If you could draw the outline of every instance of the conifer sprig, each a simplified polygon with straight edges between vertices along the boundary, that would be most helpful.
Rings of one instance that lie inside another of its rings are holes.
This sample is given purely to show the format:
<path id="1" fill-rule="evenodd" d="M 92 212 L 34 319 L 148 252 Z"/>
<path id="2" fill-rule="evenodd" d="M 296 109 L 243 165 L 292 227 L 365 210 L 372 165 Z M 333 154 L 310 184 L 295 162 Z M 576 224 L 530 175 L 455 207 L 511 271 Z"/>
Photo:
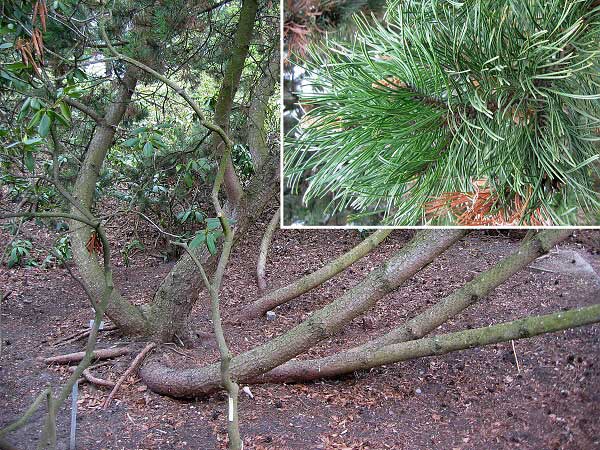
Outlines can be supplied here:
<path id="1" fill-rule="evenodd" d="M 309 186 L 304 195 L 306 199 L 317 198 L 333 192 L 332 211 L 352 207 L 360 216 L 384 212 L 384 222 L 397 225 L 442 224 L 534 225 L 577 224 L 583 213 L 589 221 L 599 220 L 600 200 L 592 181 L 598 174 L 600 114 L 600 7 L 593 1 L 536 0 L 464 1 L 405 0 L 389 7 L 384 23 L 362 17 L 356 19 L 358 32 L 352 41 L 330 40 L 310 49 L 307 64 L 313 91 L 300 94 L 302 104 L 311 109 L 285 147 L 284 165 L 287 182 L 294 186 L 309 172 Z M 462 210 L 450 205 L 450 199 L 482 192 L 489 193 L 484 215 L 474 223 L 465 222 L 469 205 Z"/>

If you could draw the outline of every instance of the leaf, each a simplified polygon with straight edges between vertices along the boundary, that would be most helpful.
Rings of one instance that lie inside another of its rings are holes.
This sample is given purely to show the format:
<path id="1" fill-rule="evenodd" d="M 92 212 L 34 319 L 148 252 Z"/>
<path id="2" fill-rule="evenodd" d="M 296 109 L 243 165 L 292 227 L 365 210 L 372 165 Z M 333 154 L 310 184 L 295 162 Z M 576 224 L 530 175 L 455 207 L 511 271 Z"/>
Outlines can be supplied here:
<path id="1" fill-rule="evenodd" d="M 217 218 L 208 218 L 206 219 L 207 229 L 210 231 L 220 230 L 221 228 L 221 223 L 219 219 Z"/>
<path id="2" fill-rule="evenodd" d="M 137 138 L 131 138 L 125 141 L 123 144 L 126 147 L 133 147 L 138 145 L 140 141 L 140 139 L 136 137 Z"/>
<path id="3" fill-rule="evenodd" d="M 217 251 L 216 242 L 217 237 L 214 233 L 210 233 L 206 235 L 206 244 L 209 251 L 212 255 L 215 255 Z"/>
<path id="4" fill-rule="evenodd" d="M 32 129 L 37 126 L 40 121 L 41 118 L 43 113 L 43 110 L 40 110 L 35 113 L 27 126 L 28 129 Z"/>
<path id="5" fill-rule="evenodd" d="M 35 161 L 31 152 L 25 152 L 24 157 L 24 164 L 28 171 L 30 172 L 34 172 L 35 168 Z"/>
<path id="6" fill-rule="evenodd" d="M 23 144 L 26 146 L 31 146 L 39 144 L 42 140 L 40 137 L 36 136 L 36 137 L 29 138 L 23 141 Z"/>
<path id="7" fill-rule="evenodd" d="M 193 179 L 191 174 L 188 170 L 185 174 L 183 179 L 185 183 L 188 187 L 192 187 L 193 185 Z"/>
<path id="8" fill-rule="evenodd" d="M 38 132 L 41 137 L 45 137 L 48 136 L 50 130 L 51 122 L 50 116 L 48 114 L 44 114 L 42 117 L 38 126 Z"/>
<path id="9" fill-rule="evenodd" d="M 0 44 L 0 50 L 4 50 L 12 47 L 14 45 L 11 43 L 2 43 L 4 44 Z"/>
<path id="10" fill-rule="evenodd" d="M 71 110 L 69 106 L 69 105 L 64 102 L 59 102 L 59 107 L 61 111 L 62 116 L 68 121 L 70 122 L 72 117 Z"/>
<path id="11" fill-rule="evenodd" d="M 7 262 L 8 269 L 9 268 L 11 268 L 18 263 L 19 259 L 18 255 L 17 254 L 17 248 L 13 248 L 13 249 L 10 254 L 10 256 Z"/>
<path id="12" fill-rule="evenodd" d="M 196 235 L 193 240 L 189 243 L 189 247 L 190 249 L 194 249 L 198 247 L 203 244 L 206 240 L 206 235 L 204 231 L 199 231 Z"/>
<path id="13" fill-rule="evenodd" d="M 64 117 L 61 114 L 57 113 L 54 111 L 49 110 L 48 113 L 48 114 L 51 118 L 52 119 L 56 119 L 63 125 L 67 127 L 69 126 L 69 121 Z"/>
<path id="14" fill-rule="evenodd" d="M 31 98 L 27 98 L 24 102 L 18 115 L 16 119 L 19 122 L 23 120 L 29 111 L 30 110 L 31 102 Z"/>
<path id="15" fill-rule="evenodd" d="M 147 158 L 149 158 L 153 157 L 154 153 L 154 151 L 152 143 L 149 141 L 145 143 L 143 149 L 143 156 Z"/>
<path id="16" fill-rule="evenodd" d="M 192 211 L 191 210 L 187 210 L 181 212 L 176 215 L 177 219 L 182 223 L 183 223 L 187 220 L 190 215 Z"/>

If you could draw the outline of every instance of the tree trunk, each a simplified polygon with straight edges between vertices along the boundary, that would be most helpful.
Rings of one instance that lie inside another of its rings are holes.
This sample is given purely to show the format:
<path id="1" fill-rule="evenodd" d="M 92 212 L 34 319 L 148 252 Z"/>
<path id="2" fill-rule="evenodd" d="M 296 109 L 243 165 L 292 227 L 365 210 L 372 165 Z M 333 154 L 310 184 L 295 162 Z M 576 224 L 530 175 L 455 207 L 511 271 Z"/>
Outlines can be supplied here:
<path id="1" fill-rule="evenodd" d="M 399 252 L 372 272 L 344 295 L 313 314 L 309 318 L 286 333 L 277 337 L 262 345 L 235 357 L 231 362 L 231 370 L 234 378 L 240 380 L 251 379 L 276 367 L 305 351 L 317 343 L 337 333 L 348 323 L 376 304 L 382 297 L 391 292 L 461 238 L 465 234 L 465 230 L 426 230 L 420 232 Z M 182 369 L 166 367 L 155 359 L 143 368 L 141 373 L 145 383 L 155 392 L 176 397 L 190 397 L 217 391 L 220 387 L 219 364 L 214 364 L 201 368 Z"/>
<path id="2" fill-rule="evenodd" d="M 85 208 L 91 211 L 96 185 L 104 159 L 113 142 L 116 128 L 121 121 L 128 106 L 135 89 L 139 75 L 138 69 L 129 66 L 120 82 L 120 85 L 114 100 L 110 103 L 101 122 L 96 127 L 74 186 L 73 197 Z M 92 232 L 91 228 L 80 223 L 71 221 L 69 225 L 71 230 L 71 246 L 75 263 L 83 281 L 96 303 L 98 303 L 104 291 L 104 272 L 97 259 L 97 255 L 89 253 L 86 246 Z M 148 325 L 141 310 L 122 297 L 118 289 L 113 289 L 106 315 L 125 333 L 138 334 L 144 333 Z M 71 212 L 77 215 L 77 208 L 72 206 Z"/>
<path id="3" fill-rule="evenodd" d="M 156 293 L 151 304 L 146 307 L 146 313 L 151 330 L 156 339 L 163 342 L 172 341 L 174 336 L 179 337 L 182 341 L 187 342 L 189 337 L 189 329 L 188 318 L 202 288 L 196 265 L 188 254 L 184 253 L 167 276 L 163 280 Z M 271 206 L 276 197 L 279 184 L 278 167 L 278 159 L 273 157 L 265 161 L 262 168 L 253 177 L 238 205 L 234 207 L 230 204 L 226 205 L 227 216 L 235 225 L 235 235 L 236 243 L 254 223 L 267 207 Z M 216 267 L 216 258 L 211 256 L 205 247 L 198 247 L 192 251 L 204 268 L 210 278 Z"/>
<path id="4" fill-rule="evenodd" d="M 320 285 L 344 270 L 358 260 L 366 255 L 374 249 L 391 233 L 391 229 L 377 230 L 355 247 L 316 271 L 288 285 L 272 291 L 255 301 L 250 305 L 242 310 L 236 320 L 257 317 L 276 307 L 289 301 L 299 296 Z"/>
<path id="5" fill-rule="evenodd" d="M 265 70 L 265 74 L 259 81 L 256 89 L 253 94 L 249 109 L 248 132 L 248 142 L 249 150 L 252 156 L 252 161 L 255 168 L 260 167 L 264 159 L 268 155 L 267 136 L 264 123 L 266 116 L 266 112 L 269 100 L 273 96 L 276 84 L 279 80 L 279 75 L 280 55 L 279 44 L 278 42 L 272 52 Z"/>
<path id="6" fill-rule="evenodd" d="M 518 250 L 502 260 L 490 269 L 480 274 L 468 283 L 409 321 L 382 336 L 357 347 L 325 357 L 316 359 L 290 361 L 264 375 L 266 379 L 284 379 L 288 382 L 311 380 L 338 376 L 352 371 L 353 361 L 359 354 L 377 351 L 385 346 L 417 339 L 426 335 L 470 306 L 484 298 L 494 289 L 540 256 L 546 253 L 554 246 L 570 236 L 571 230 L 545 230 L 521 244 Z"/>
<path id="7" fill-rule="evenodd" d="M 347 373 L 418 358 L 445 354 L 450 352 L 531 337 L 538 335 L 600 322 L 600 304 L 579 308 L 541 316 L 535 316 L 495 325 L 452 333 L 395 344 L 385 346 L 375 351 L 364 351 L 347 354 L 348 359 L 345 363 Z M 298 373 L 287 373 L 282 370 L 277 372 L 271 372 L 250 381 L 255 383 L 268 382 L 287 382 L 291 379 L 299 379 Z M 312 379 L 312 371 L 301 379 Z"/>
<path id="8" fill-rule="evenodd" d="M 189 335 L 187 321 L 193 305 L 197 299 L 200 288 L 194 264 L 188 256 L 184 255 L 162 282 L 150 304 L 138 307 L 129 302 L 115 289 L 110 302 L 108 316 L 124 333 L 150 336 L 160 341 L 172 341 L 176 336 L 185 341 Z M 109 105 L 105 116 L 97 126 L 78 177 L 74 193 L 84 206 L 88 208 L 92 205 L 96 182 L 105 156 L 113 141 L 115 130 L 121 120 L 135 88 L 139 71 L 134 66 L 128 66 L 122 86 L 113 102 Z M 236 221 L 236 238 L 240 238 L 254 220 L 270 202 L 274 194 L 274 186 L 278 179 L 277 168 L 273 161 L 266 161 L 263 167 L 258 170 L 245 192 L 238 190 L 226 207 L 228 216 Z M 232 102 L 238 87 L 256 17 L 257 0 L 245 0 L 241 12 L 235 39 L 235 46 L 228 64 L 217 107 L 219 117 L 228 123 Z M 95 257 L 87 252 L 86 244 L 90 236 L 90 228 L 75 226 L 76 231 L 72 238 L 74 258 L 85 284 L 95 296 L 99 295 L 101 284 L 101 269 Z M 199 259 L 211 273 L 215 266 L 207 250 L 200 248 L 195 250 Z M 221 142 L 221 136 L 216 135 L 215 142 Z"/>

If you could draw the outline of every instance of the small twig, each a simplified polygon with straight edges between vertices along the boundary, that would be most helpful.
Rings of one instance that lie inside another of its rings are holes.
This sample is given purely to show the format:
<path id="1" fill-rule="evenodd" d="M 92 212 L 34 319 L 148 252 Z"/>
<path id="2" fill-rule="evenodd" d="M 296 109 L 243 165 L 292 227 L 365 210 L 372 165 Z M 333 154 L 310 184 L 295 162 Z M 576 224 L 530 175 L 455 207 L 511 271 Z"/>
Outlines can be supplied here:
<path id="1" fill-rule="evenodd" d="M 119 379 L 102 406 L 105 410 L 109 406 L 111 401 L 118 391 L 120 387 L 129 375 L 136 371 L 139 366 L 147 354 L 156 347 L 156 343 L 149 343 L 144 348 L 136 357 L 128 368 Z"/>
<path id="2" fill-rule="evenodd" d="M 514 340 L 511 340 L 512 347 L 514 356 L 516 363 L 519 374 L 520 372 L 521 371 L 519 362 L 516 351 Z"/>
<path id="3" fill-rule="evenodd" d="M 92 359 L 106 359 L 124 355 L 129 353 L 132 349 L 129 347 L 119 347 L 115 348 L 112 348 L 96 350 L 92 352 Z M 85 355 L 85 352 L 78 352 L 50 357 L 43 360 L 47 364 L 55 363 L 62 364 L 79 361 L 83 359 Z"/>
<path id="4" fill-rule="evenodd" d="M 73 342 L 89 336 L 90 332 L 91 332 L 91 328 L 87 328 L 89 329 L 79 331 L 56 341 L 56 342 L 51 345 L 58 346 Z M 115 326 L 108 326 L 99 330 L 99 332 L 106 331 L 113 331 L 119 328 Z"/>
<path id="5" fill-rule="evenodd" d="M 86 368 L 82 373 L 85 379 L 89 382 L 96 385 L 114 388 L 115 384 L 115 383 L 109 380 L 103 379 L 95 376 L 91 373 L 90 368 Z"/>
<path id="6" fill-rule="evenodd" d="M 184 353 L 178 350 L 175 345 L 177 345 L 173 343 L 167 343 L 163 344 L 166 345 L 168 349 L 182 356 L 187 358 L 189 356 Z"/>

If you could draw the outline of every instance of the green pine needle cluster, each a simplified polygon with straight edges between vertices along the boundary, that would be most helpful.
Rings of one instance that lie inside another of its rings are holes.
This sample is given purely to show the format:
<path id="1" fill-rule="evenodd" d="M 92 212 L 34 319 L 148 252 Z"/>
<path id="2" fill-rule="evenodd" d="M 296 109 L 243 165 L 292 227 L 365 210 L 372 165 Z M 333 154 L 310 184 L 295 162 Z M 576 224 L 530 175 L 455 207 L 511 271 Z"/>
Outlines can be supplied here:
<path id="1" fill-rule="evenodd" d="M 287 182 L 296 188 L 308 180 L 305 200 L 332 195 L 331 211 L 353 208 L 357 216 L 379 214 L 386 225 L 457 224 L 457 213 L 426 214 L 428 204 L 450 193 L 472 193 L 484 189 L 493 199 L 490 215 L 512 209 L 518 199 L 522 207 L 521 224 L 539 223 L 569 225 L 599 220 L 600 200 L 593 183 L 598 179 L 600 128 L 600 2 L 553 0 L 458 1 L 406 0 L 390 5 L 384 21 L 356 18 L 357 34 L 352 40 L 330 40 L 311 48 L 306 66 L 310 76 L 311 92 L 300 93 L 301 103 L 310 110 L 285 146 L 284 167 Z"/>

